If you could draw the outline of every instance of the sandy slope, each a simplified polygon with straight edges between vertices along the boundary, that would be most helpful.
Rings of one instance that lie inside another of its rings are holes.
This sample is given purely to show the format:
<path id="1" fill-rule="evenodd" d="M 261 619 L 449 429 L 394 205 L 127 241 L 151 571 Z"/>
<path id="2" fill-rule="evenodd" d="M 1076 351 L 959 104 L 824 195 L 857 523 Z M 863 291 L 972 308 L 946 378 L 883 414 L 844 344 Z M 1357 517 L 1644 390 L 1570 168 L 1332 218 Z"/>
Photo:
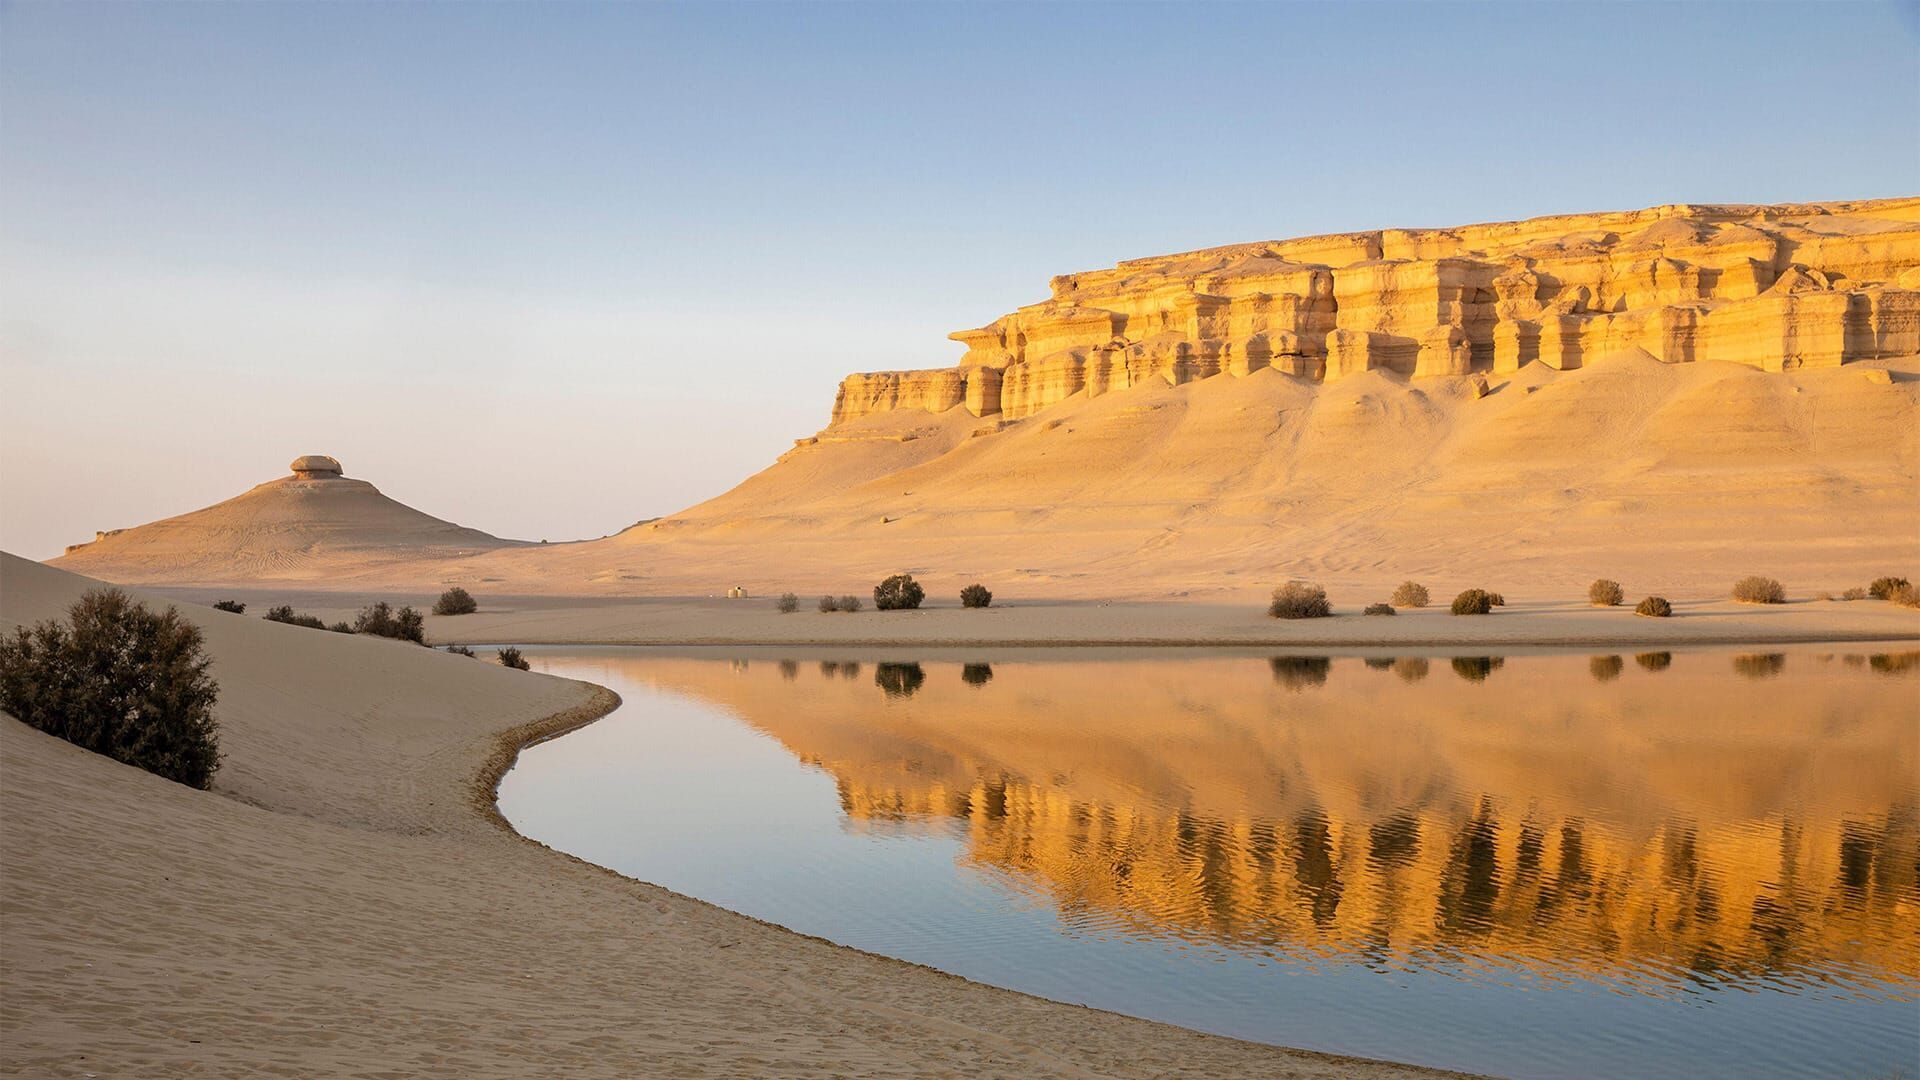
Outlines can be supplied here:
<path id="1" fill-rule="evenodd" d="M 266 579 L 292 581 L 324 579 L 346 566 L 362 571 L 396 563 L 432 562 L 524 545 L 436 518 L 387 497 L 368 481 L 349 478 L 307 479 L 289 475 L 257 485 L 243 494 L 210 507 L 133 528 L 104 533 L 95 541 L 71 547 L 56 563 L 69 570 L 132 582 L 209 581 Z"/>
<path id="2" fill-rule="evenodd" d="M 474 779 L 500 762 L 501 738 L 574 722 L 607 707 L 592 688 L 394 643 L 324 634 L 183 607 L 205 630 L 223 692 L 220 710 L 227 761 L 211 794 L 176 786 L 0 718 L 5 779 L 0 876 L 0 1071 L 36 1075 L 518 1075 L 563 1071 L 569 1075 L 1371 1075 L 1413 1071 L 1260 1047 L 1032 999 L 801 938 L 571 860 L 513 836 L 493 819 Z M 0 624 L 34 620 L 59 613 L 89 581 L 7 556 L 0 560 Z"/>

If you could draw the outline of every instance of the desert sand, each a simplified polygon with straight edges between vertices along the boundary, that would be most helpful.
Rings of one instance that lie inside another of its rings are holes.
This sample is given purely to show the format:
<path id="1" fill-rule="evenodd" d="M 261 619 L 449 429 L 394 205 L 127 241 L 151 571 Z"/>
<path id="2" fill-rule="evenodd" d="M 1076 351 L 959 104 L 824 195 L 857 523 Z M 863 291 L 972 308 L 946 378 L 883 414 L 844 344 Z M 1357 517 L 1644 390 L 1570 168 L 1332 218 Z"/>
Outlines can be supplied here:
<path id="1" fill-rule="evenodd" d="M 1263 1047 L 1027 997 L 801 937 L 602 870 L 516 837 L 492 810 L 492 784 L 520 743 L 592 720 L 614 704 L 597 688 L 392 642 L 321 633 L 183 605 L 204 631 L 222 692 L 219 709 L 226 760 L 210 793 L 189 790 L 0 718 L 6 784 L 0 898 L 2 1069 L 25 1075 L 119 1075 L 193 1071 L 219 1075 L 518 1075 L 558 1069 L 572 1075 L 1432 1075 L 1418 1070 Z M 93 581 L 8 556 L 0 561 L 0 624 L 55 617 Z"/>
<path id="2" fill-rule="evenodd" d="M 1736 577 L 1765 573 L 1802 598 L 1920 569 L 1920 198 L 1767 207 L 1681 206 L 1443 229 L 1390 230 L 1258 243 L 1145 259 L 1052 280 L 1049 297 L 954 338 L 967 349 L 954 368 L 858 374 L 842 382 L 828 424 L 765 470 L 715 499 L 600 540 L 524 547 L 374 528 L 371 513 L 342 517 L 317 497 L 298 503 L 306 519 L 270 518 L 255 505 L 291 506 L 285 487 L 347 482 L 286 478 L 216 507 L 75 546 L 56 565 L 114 581 L 178 585 L 280 584 L 351 590 L 464 586 L 481 595 L 704 597 L 738 585 L 753 593 L 863 593 L 879 577 L 905 568 L 943 595 L 977 579 L 1006 599 L 1203 600 L 1252 604 L 1278 581 L 1303 576 L 1364 604 L 1409 577 L 1451 588 L 1481 585 L 1542 600 L 1577 599 L 1597 576 L 1681 601 L 1719 598 Z"/>

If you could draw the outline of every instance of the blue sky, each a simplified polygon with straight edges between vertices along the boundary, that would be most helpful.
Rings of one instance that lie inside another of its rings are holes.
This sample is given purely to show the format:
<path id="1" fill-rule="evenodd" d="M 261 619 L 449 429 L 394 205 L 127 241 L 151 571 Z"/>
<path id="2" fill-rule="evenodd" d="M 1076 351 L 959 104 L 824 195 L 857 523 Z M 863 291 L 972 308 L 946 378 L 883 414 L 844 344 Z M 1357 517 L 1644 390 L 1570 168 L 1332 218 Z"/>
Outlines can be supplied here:
<path id="1" fill-rule="evenodd" d="M 1902 195 L 1920 190 L 1920 23 L 1908 4 L 1064 5 L 185 5 L 5 4 L 0 18 L 0 546 L 42 558 L 69 541 L 213 502 L 275 475 L 295 453 L 325 452 L 419 508 L 504 535 L 557 539 L 600 534 L 718 493 L 824 423 L 837 379 L 848 371 L 950 364 L 960 351 L 943 336 L 1044 296 L 1049 275 L 1211 244 L 1380 226 L 1437 225 L 1686 201 L 1771 201 Z"/>

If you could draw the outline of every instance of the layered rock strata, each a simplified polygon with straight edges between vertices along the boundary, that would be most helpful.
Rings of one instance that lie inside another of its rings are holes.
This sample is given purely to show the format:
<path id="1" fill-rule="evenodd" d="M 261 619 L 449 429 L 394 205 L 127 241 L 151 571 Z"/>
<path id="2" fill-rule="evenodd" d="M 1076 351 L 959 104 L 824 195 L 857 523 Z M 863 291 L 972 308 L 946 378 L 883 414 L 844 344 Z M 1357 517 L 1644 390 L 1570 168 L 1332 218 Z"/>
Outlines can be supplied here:
<path id="1" fill-rule="evenodd" d="M 1049 298 L 950 337 L 967 348 L 953 368 L 856 374 L 842 382 L 832 415 L 835 424 L 898 408 L 940 413 L 961 405 L 974 415 L 1021 419 L 1082 391 L 1090 398 L 1157 379 L 1172 384 L 1269 368 L 1314 381 L 1381 369 L 1416 378 L 1512 372 L 1532 362 L 1564 370 L 1612 353 L 1638 349 L 1670 364 L 1714 359 L 1776 371 L 1920 353 L 1920 198 L 1769 206 L 1674 205 L 1623 213 L 1559 216 L 1445 229 L 1394 229 L 1245 244 L 1123 262 L 1111 269 L 1055 277 Z"/>

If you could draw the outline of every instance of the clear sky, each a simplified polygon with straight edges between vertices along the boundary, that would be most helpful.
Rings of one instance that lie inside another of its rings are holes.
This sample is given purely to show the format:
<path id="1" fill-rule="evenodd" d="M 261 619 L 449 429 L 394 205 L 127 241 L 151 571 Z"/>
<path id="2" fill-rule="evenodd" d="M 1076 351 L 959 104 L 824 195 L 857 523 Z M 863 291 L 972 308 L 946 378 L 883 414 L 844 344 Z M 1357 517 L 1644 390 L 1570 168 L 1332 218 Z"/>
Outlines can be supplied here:
<path id="1" fill-rule="evenodd" d="M 0 547 L 39 558 L 105 529 L 195 509 L 281 474 L 293 455 L 322 451 L 417 508 L 505 536 L 560 539 L 599 535 L 717 494 L 823 425 L 843 373 L 953 363 L 961 350 L 944 336 L 1045 296 L 1048 276 L 1196 246 L 1372 227 L 1429 226 L 1688 201 L 1773 202 L 1920 193 L 1920 20 L 1911 4 L 1379 4 L 1317 5 L 4 4 L 0 21 Z"/>

